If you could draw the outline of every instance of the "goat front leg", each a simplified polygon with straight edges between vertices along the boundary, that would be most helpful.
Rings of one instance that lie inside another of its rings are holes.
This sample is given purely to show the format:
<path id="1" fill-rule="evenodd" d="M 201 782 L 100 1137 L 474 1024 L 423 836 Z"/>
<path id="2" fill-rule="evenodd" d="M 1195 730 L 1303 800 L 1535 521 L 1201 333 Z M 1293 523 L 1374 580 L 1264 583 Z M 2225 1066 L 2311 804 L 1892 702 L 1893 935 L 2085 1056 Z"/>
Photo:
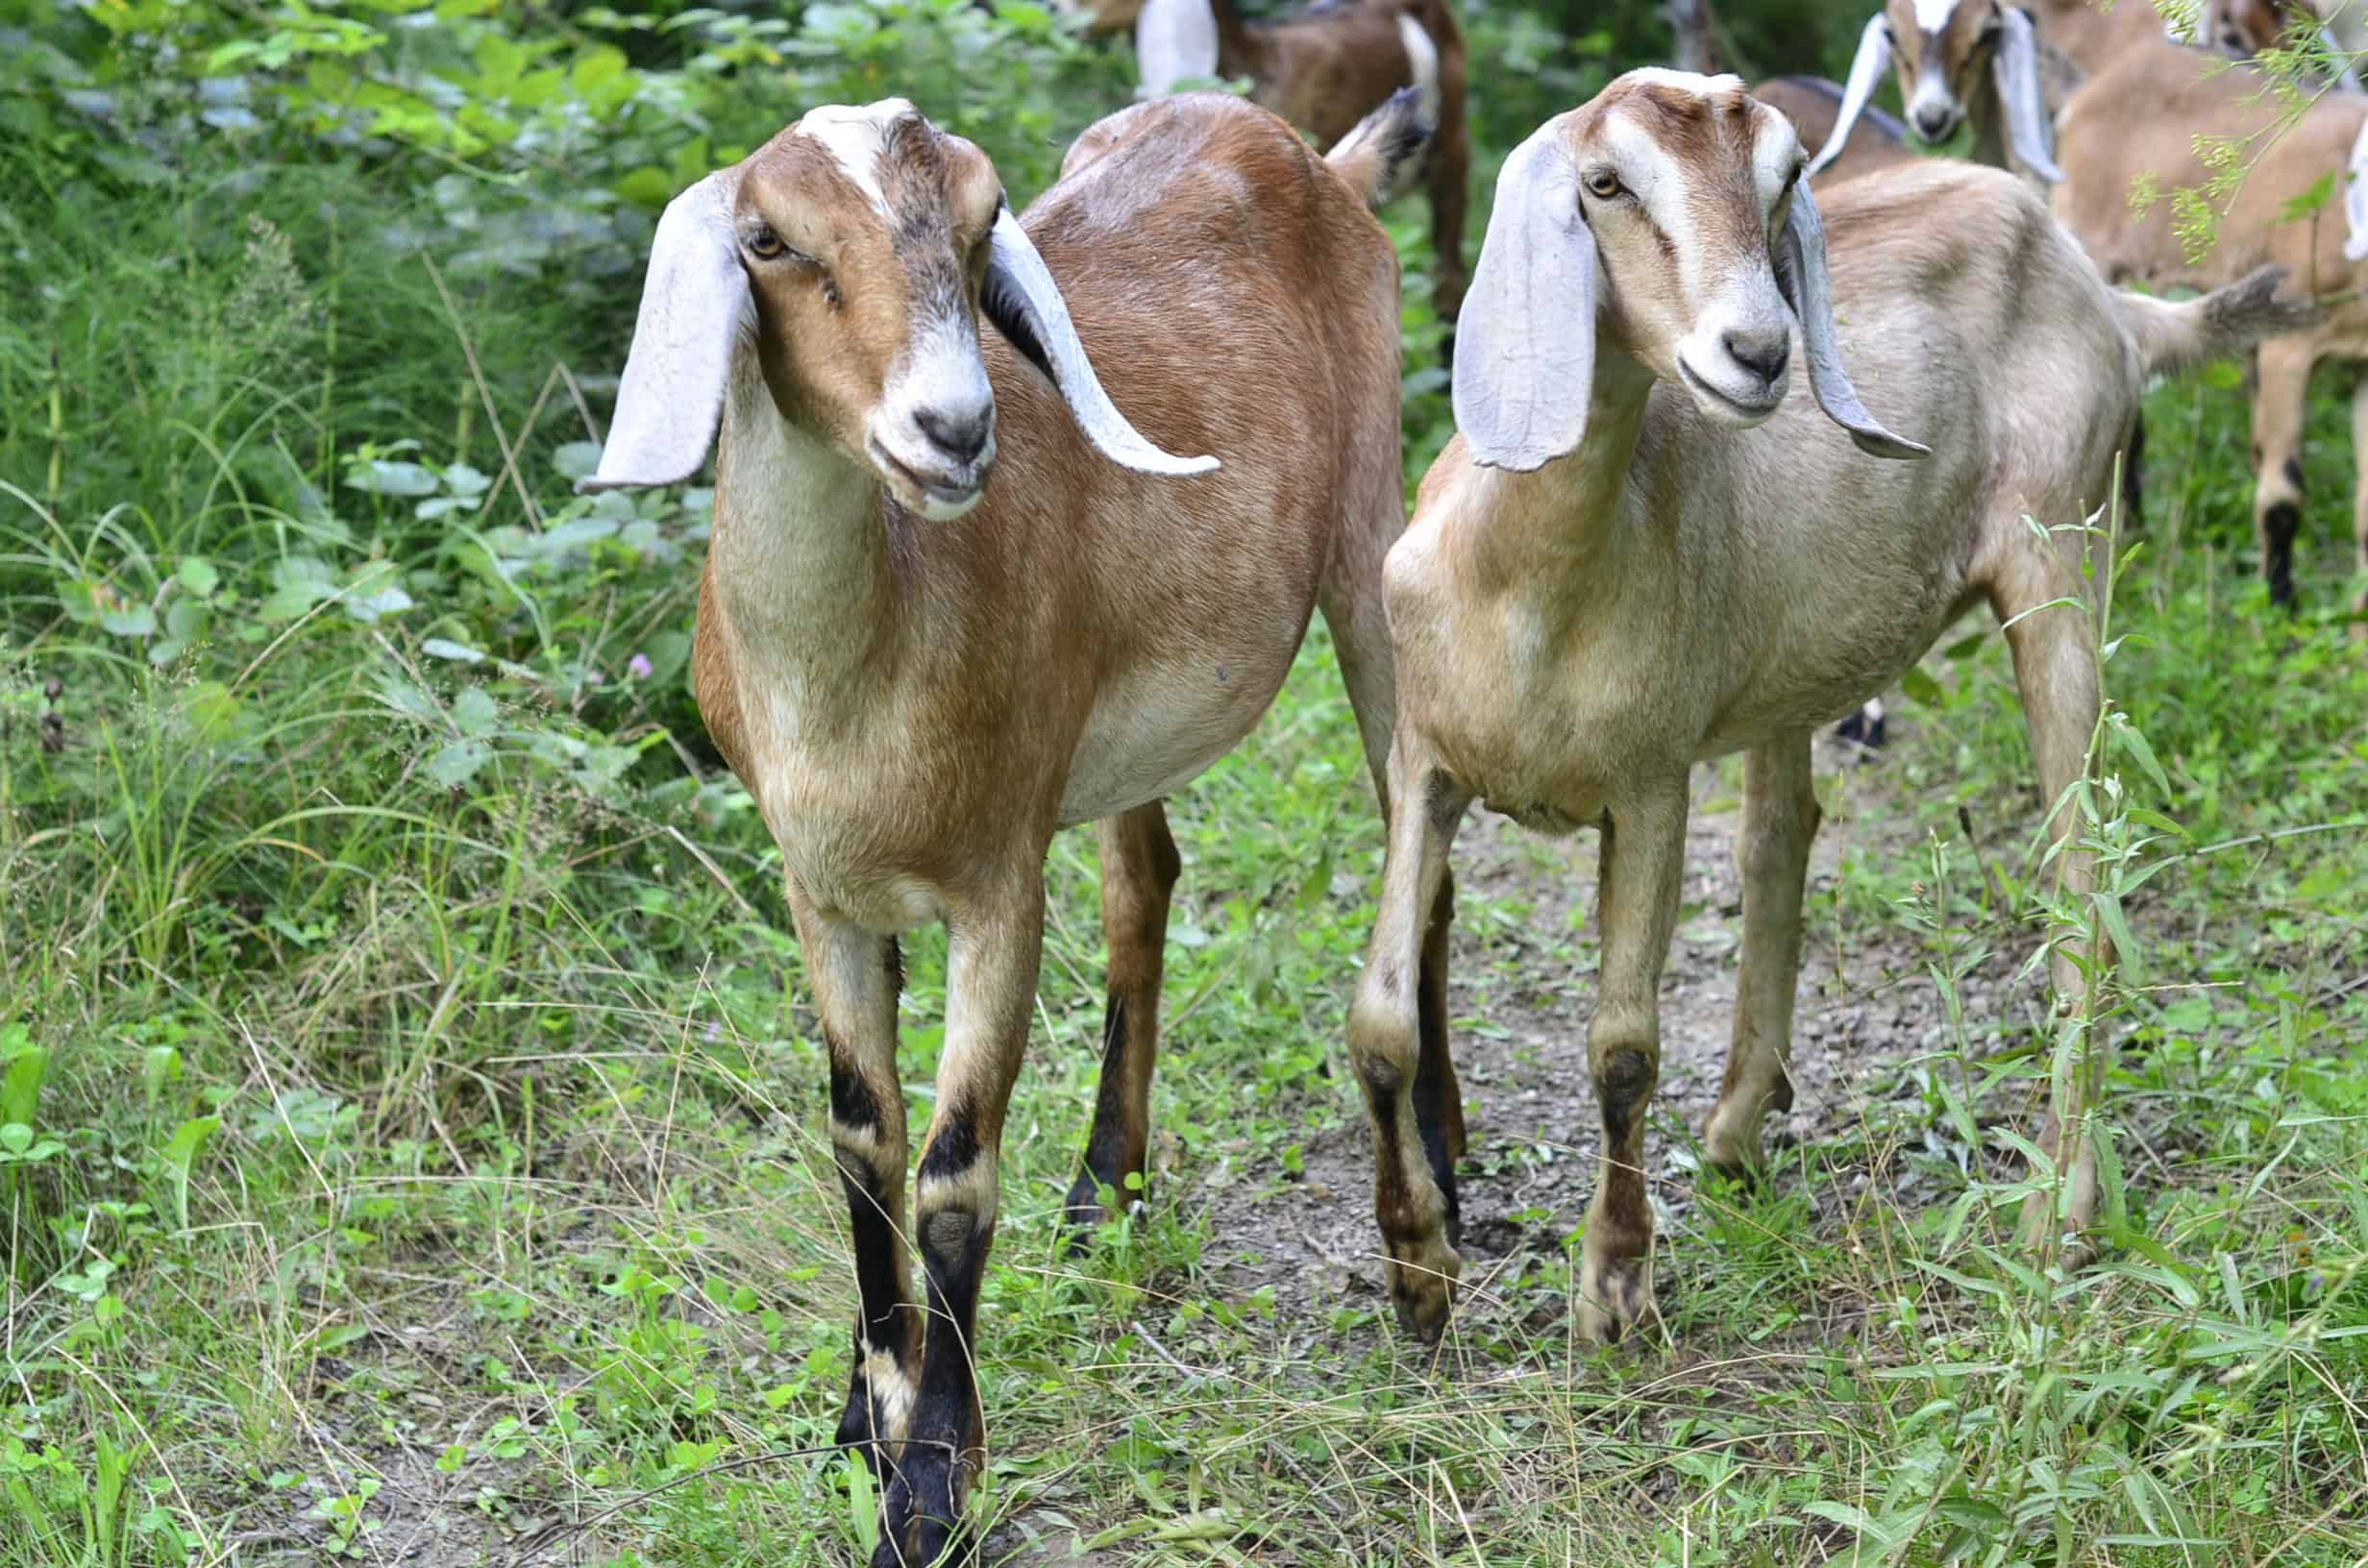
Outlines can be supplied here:
<path id="1" fill-rule="evenodd" d="M 2000 537 L 2018 531 L 2026 542 L 1991 589 L 1992 603 L 2006 629 L 2044 798 L 2052 811 L 2060 889 L 2075 899 L 2084 898 L 2094 887 L 2094 857 L 2071 843 L 2083 829 L 2079 809 L 2066 794 L 2084 774 L 2102 702 L 2090 617 L 2083 606 L 2078 573 L 2067 556 L 2002 519 L 1994 526 Z M 2093 1143 L 2085 1135 L 2087 1115 L 2101 1086 L 2109 1054 L 2102 1040 L 2082 1037 L 2052 1075 L 2050 1115 L 2036 1142 L 2051 1157 L 2062 1185 L 2060 1192 L 2035 1193 L 2027 1201 L 2021 1222 L 2025 1244 L 2043 1253 L 2052 1252 L 2066 1232 L 2084 1232 L 2096 1218 L 2098 1184 Z M 2060 945 L 2051 966 L 2057 1019 L 2086 1018 L 2089 981 L 2076 955 L 2096 974 L 2110 961 L 2110 946 L 2101 937 L 2090 951 Z"/>
<path id="2" fill-rule="evenodd" d="M 1710 1115 L 1703 1136 L 1706 1162 L 1712 1168 L 1738 1175 L 1756 1172 L 1763 1163 L 1762 1127 L 1766 1111 L 1789 1109 L 1794 1095 L 1788 1073 L 1788 1045 L 1802 946 L 1802 904 L 1810 849 L 1820 817 L 1812 772 L 1810 735 L 1799 731 L 1749 751 L 1745 759 L 1744 819 L 1737 854 L 1742 880 L 1743 932 L 1731 1048 L 1718 1100 Z"/>
<path id="3" fill-rule="evenodd" d="M 2306 336 L 2285 336 L 2261 345 L 2257 355 L 2258 378 L 2252 407 L 2252 441 L 2257 473 L 2255 510 L 2263 575 L 2274 605 L 2292 607 L 2296 597 L 2293 576 L 2294 545 L 2301 527 L 2304 496 L 2301 453 L 2306 399 L 2316 349 Z"/>
<path id="4" fill-rule="evenodd" d="M 896 1064 L 897 1006 L 901 978 L 897 942 L 822 914 L 793 887 L 789 900 L 830 1065 L 830 1138 L 849 1210 L 859 1304 L 854 1332 L 852 1383 L 837 1433 L 838 1443 L 856 1448 L 882 1476 L 912 1412 L 920 1375 L 921 1323 L 908 1296 L 903 1234 L 908 1126 Z"/>
<path id="5" fill-rule="evenodd" d="M 982 899 L 966 899 L 949 912 L 948 1024 L 937 1085 L 936 1108 L 918 1168 L 915 1232 L 924 1273 L 927 1316 L 917 1402 L 883 1501 L 883 1528 L 872 1568 L 922 1568 L 953 1558 L 970 1484 L 984 1463 L 984 1426 L 975 1379 L 976 1309 L 998 1216 L 999 1144 L 1009 1099 L 1024 1057 L 1040 960 L 1044 908 L 1040 849 L 1022 885 Z"/>
<path id="6" fill-rule="evenodd" d="M 1686 775 L 1614 805 L 1603 821 L 1598 916 L 1602 955 L 1597 1004 L 1588 1034 L 1589 1064 L 1602 1116 L 1603 1143 L 1598 1185 L 1588 1214 L 1578 1286 L 1577 1330 L 1586 1338 L 1608 1343 L 1655 1314 L 1650 1264 L 1654 1232 L 1643 1164 L 1645 1119 L 1657 1084 L 1659 1061 L 1658 989 L 1676 920 L 1682 889 L 1687 812 Z"/>
<path id="7" fill-rule="evenodd" d="M 1072 1244 L 1082 1247 L 1092 1224 L 1117 1215 L 1104 1210 L 1099 1192 L 1111 1188 L 1122 1213 L 1139 1201 L 1141 1193 L 1129 1195 L 1128 1179 L 1147 1175 L 1148 1102 L 1159 1042 L 1158 1012 L 1172 892 L 1181 864 L 1161 804 L 1156 801 L 1098 823 L 1102 918 L 1108 954 L 1107 994 L 1102 1061 L 1096 1111 L 1081 1171 L 1069 1195 L 1065 1213 L 1074 1229 Z"/>
<path id="8" fill-rule="evenodd" d="M 1367 1105 L 1373 1139 L 1375 1213 L 1385 1247 L 1387 1283 L 1401 1327 L 1428 1344 L 1444 1332 L 1461 1262 L 1451 1237 L 1460 1230 L 1452 1158 L 1463 1138 L 1460 1104 L 1447 1109 L 1456 1092 L 1451 1066 L 1445 1066 L 1444 995 L 1448 853 L 1471 794 L 1414 747 L 1401 728 L 1389 759 L 1389 836 L 1375 928 L 1348 1016 L 1348 1052 Z"/>

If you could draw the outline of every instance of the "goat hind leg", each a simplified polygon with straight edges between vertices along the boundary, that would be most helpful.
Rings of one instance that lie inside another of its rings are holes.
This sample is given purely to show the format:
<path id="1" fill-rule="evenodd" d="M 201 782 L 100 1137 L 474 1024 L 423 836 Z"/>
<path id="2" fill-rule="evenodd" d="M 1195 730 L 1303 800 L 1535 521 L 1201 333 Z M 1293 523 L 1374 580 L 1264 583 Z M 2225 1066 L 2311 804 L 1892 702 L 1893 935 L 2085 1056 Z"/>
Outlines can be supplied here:
<path id="1" fill-rule="evenodd" d="M 2315 352 L 2308 338 L 2289 335 L 2262 345 L 2257 355 L 2259 380 L 2252 402 L 2253 445 L 2257 473 L 2255 510 L 2263 575 L 2273 604 L 2292 608 L 2296 596 L 2293 576 L 2294 546 L 2301 527 L 2304 493 L 2300 459 L 2306 400 Z"/>
<path id="2" fill-rule="evenodd" d="M 1099 1192 L 1108 1188 L 1122 1213 L 1141 1200 L 1147 1176 L 1148 1101 L 1159 1043 L 1158 1012 L 1171 897 L 1181 865 L 1161 804 L 1155 801 L 1098 823 L 1102 885 L 1102 919 L 1109 956 L 1103 1057 L 1096 1111 L 1081 1171 L 1069 1195 L 1066 1211 L 1075 1247 L 1086 1243 L 1089 1226 L 1117 1215 L 1105 1211 Z"/>
<path id="3" fill-rule="evenodd" d="M 1744 818 L 1737 854 L 1742 876 L 1743 933 L 1731 1049 L 1719 1097 L 1707 1121 L 1703 1139 L 1707 1164 L 1733 1175 L 1755 1172 L 1762 1164 L 1761 1127 L 1766 1111 L 1789 1109 L 1788 1039 L 1795 1000 L 1802 941 L 1801 908 L 1810 849 L 1820 816 L 1812 775 L 1810 736 L 1798 731 L 1746 754 Z"/>

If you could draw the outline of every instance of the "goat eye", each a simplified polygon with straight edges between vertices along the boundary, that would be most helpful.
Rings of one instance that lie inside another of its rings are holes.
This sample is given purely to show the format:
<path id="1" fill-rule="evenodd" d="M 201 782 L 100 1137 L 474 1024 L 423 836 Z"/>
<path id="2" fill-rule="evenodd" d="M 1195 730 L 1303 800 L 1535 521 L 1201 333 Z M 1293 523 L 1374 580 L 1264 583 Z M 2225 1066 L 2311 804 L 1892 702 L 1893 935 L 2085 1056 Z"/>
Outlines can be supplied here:
<path id="1" fill-rule="evenodd" d="M 1616 175 L 1607 170 L 1598 170 L 1588 174 L 1585 183 L 1590 193 L 1601 200 L 1609 200 L 1620 194 L 1624 188 Z"/>
<path id="2" fill-rule="evenodd" d="M 777 233 L 768 226 L 758 225 L 744 235 L 744 243 L 750 254 L 760 259 L 776 259 L 787 254 L 787 249 Z"/>

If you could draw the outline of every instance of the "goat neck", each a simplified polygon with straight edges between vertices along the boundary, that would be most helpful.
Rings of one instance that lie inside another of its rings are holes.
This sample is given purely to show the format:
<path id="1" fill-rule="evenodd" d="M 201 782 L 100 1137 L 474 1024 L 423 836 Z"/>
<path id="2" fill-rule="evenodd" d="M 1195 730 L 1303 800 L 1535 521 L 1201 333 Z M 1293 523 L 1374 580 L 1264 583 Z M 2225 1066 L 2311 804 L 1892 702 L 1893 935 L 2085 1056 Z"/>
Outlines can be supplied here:
<path id="1" fill-rule="evenodd" d="M 1473 503 L 1454 511 L 1476 585 L 1492 597 L 1518 597 L 1552 606 L 1548 618 L 1559 624 L 1580 619 L 1594 600 L 1616 596 L 1624 556 L 1636 541 L 1623 537 L 1621 502 L 1656 377 L 1636 359 L 1607 344 L 1597 348 L 1586 429 L 1575 451 L 1530 473 L 1472 465 L 1462 472 L 1461 482 L 1473 487 Z"/>
<path id="2" fill-rule="evenodd" d="M 892 672 L 910 632 L 878 478 L 780 413 L 755 371 L 752 354 L 728 392 L 718 458 L 717 509 L 709 552 L 708 578 L 742 668 L 787 684 L 797 695 L 802 725 L 826 717 L 835 700 L 844 699 L 851 719 L 876 702 L 880 681 Z"/>

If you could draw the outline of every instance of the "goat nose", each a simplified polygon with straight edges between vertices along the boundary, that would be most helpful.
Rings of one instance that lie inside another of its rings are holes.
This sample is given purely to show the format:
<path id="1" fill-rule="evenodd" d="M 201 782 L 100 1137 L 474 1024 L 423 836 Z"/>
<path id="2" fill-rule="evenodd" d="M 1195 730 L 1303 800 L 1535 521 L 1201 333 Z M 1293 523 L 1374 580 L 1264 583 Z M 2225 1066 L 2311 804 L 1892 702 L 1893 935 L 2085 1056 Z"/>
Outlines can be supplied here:
<path id="1" fill-rule="evenodd" d="M 979 456 L 991 436 L 994 420 L 994 406 L 990 404 L 974 409 L 956 413 L 938 408 L 923 408 L 914 414 L 915 423 L 924 434 L 949 456 L 965 465 L 972 463 Z"/>
<path id="2" fill-rule="evenodd" d="M 1919 135 L 1929 141 L 1938 141 L 1953 128 L 1953 115 L 1946 108 L 1930 108 L 1918 111 L 1914 116 Z"/>
<path id="3" fill-rule="evenodd" d="M 1727 331 L 1722 340 L 1726 352 L 1738 363 L 1759 375 L 1765 382 L 1772 384 L 1785 371 L 1788 362 L 1790 343 L 1788 332 L 1764 331 Z"/>

